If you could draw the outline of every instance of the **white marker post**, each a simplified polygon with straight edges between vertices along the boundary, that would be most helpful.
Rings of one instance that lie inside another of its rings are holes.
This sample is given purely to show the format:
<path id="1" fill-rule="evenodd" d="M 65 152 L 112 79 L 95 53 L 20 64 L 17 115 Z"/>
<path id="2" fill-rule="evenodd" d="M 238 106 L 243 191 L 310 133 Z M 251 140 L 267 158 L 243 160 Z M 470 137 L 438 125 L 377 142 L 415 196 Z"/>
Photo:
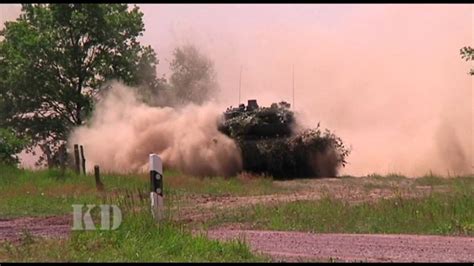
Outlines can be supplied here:
<path id="1" fill-rule="evenodd" d="M 157 222 L 163 218 L 163 173 L 162 160 L 158 155 L 154 154 L 149 154 L 150 168 L 151 193 L 150 191 L 152 215 Z"/>

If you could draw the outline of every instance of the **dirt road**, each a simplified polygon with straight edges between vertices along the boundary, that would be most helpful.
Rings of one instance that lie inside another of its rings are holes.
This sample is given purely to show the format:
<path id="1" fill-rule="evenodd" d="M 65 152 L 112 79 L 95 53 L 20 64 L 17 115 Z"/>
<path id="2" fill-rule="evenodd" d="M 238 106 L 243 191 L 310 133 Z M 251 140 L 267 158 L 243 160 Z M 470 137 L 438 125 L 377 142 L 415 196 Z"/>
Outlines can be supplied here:
<path id="1" fill-rule="evenodd" d="M 474 262 L 474 237 L 456 237 L 401 235 L 333 234 L 315 234 L 298 232 L 250 231 L 238 226 L 228 224 L 207 232 L 209 237 L 216 239 L 224 240 L 240 236 L 245 237 L 253 250 L 269 255 L 275 261 L 371 261 L 418 262 Z M 268 205 L 299 200 L 316 200 L 322 197 L 327 193 L 331 193 L 332 197 L 343 199 L 355 204 L 359 202 L 370 201 L 397 196 L 410 197 L 421 197 L 435 191 L 444 191 L 444 186 L 429 187 L 414 185 L 412 180 L 406 180 L 389 182 L 382 180 L 366 179 L 353 180 L 349 179 L 326 179 L 279 182 L 281 186 L 292 188 L 289 193 L 266 195 L 242 196 L 225 196 L 199 195 L 187 197 L 189 204 L 184 204 L 174 219 L 196 222 L 198 224 L 207 219 L 212 219 L 217 210 L 237 208 L 257 204 L 264 204 Z M 71 215 L 64 216 L 40 217 L 25 217 L 13 219 L 0 219 L 0 243 L 6 240 L 16 242 L 21 240 L 25 228 L 31 235 L 46 237 L 67 237 L 71 231 L 72 223 Z"/>
<path id="2" fill-rule="evenodd" d="M 262 231 L 238 230 L 213 230 L 208 232 L 209 238 L 224 240 L 235 238 L 243 239 L 248 242 L 253 250 L 268 255 L 275 261 L 349 261 L 386 262 L 474 262 L 474 238 L 470 237 L 419 236 L 415 235 L 389 235 L 367 234 L 316 234 L 296 232 Z"/>
<path id="3" fill-rule="evenodd" d="M 6 240 L 12 242 L 18 242 L 24 237 L 26 232 L 32 236 L 49 237 L 57 238 L 58 237 L 67 237 L 72 227 L 72 219 L 69 215 L 67 216 L 34 217 L 24 217 L 12 219 L 0 219 L 0 243 Z"/>
<path id="4" fill-rule="evenodd" d="M 269 255 L 274 261 L 370 261 L 383 262 L 387 261 L 402 262 L 474 262 L 474 237 L 455 237 L 404 235 L 347 234 L 315 234 L 299 232 L 260 231 L 242 230 L 216 229 L 207 232 L 208 236 L 213 239 L 226 240 L 234 238 L 241 238 L 248 242 L 254 251 Z M 70 216 L 53 216 L 51 217 L 26 217 L 14 219 L 0 220 L 0 243 L 6 240 L 14 242 L 21 241 L 25 228 L 33 236 L 38 236 L 51 238 L 68 237 L 72 225 Z"/>

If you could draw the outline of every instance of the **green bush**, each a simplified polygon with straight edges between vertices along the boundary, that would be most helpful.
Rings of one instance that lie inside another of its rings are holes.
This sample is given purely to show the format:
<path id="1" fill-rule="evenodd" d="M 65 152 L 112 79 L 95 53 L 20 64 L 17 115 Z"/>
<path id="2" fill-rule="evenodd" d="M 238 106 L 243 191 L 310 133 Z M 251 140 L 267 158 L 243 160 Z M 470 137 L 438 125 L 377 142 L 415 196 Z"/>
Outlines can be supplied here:
<path id="1" fill-rule="evenodd" d="M 22 139 L 18 138 L 11 129 L 7 128 L 0 128 L 0 163 L 13 165 L 18 163 L 19 161 L 17 154 L 21 152 L 25 146 L 26 142 Z"/>

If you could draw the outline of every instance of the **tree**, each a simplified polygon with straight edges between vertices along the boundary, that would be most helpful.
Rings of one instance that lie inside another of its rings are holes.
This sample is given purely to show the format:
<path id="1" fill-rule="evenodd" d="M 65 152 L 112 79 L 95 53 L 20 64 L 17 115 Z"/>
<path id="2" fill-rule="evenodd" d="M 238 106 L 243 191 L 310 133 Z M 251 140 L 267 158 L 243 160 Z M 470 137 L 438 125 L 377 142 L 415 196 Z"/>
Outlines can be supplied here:
<path id="1" fill-rule="evenodd" d="M 218 85 L 216 79 L 216 74 L 213 63 L 210 59 L 198 51 L 196 47 L 192 45 L 184 45 L 186 46 L 176 48 L 173 53 L 174 57 L 170 65 L 172 72 L 170 79 L 170 85 L 174 93 L 175 98 L 178 102 L 180 104 L 192 103 L 201 104 L 210 99 L 213 98 L 214 94 L 218 89 Z"/>
<path id="2" fill-rule="evenodd" d="M 18 138 L 13 131 L 9 128 L 0 128 L 0 164 L 17 164 L 19 161 L 17 154 L 22 151 L 26 143 L 24 140 Z"/>
<path id="3" fill-rule="evenodd" d="M 472 47 L 468 46 L 460 49 L 461 58 L 465 59 L 467 61 L 474 61 L 474 49 Z M 470 75 L 474 75 L 474 69 L 471 69 L 470 71 Z"/>
<path id="4" fill-rule="evenodd" d="M 143 15 L 136 6 L 129 10 L 127 4 L 23 4 L 22 13 L 16 21 L 5 23 L 5 27 L 0 33 L 0 99 L 3 103 L 0 107 L 1 120 L 0 127 L 11 126 L 16 133 L 31 140 L 28 146 L 29 151 L 36 146 L 40 146 L 44 154 L 42 160 L 50 159 L 58 149 L 67 139 L 72 127 L 83 125 L 93 110 L 93 100 L 106 88 L 105 81 L 116 79 L 133 86 L 158 87 L 159 81 L 156 77 L 156 54 L 150 46 L 142 46 L 137 39 L 144 32 Z"/>

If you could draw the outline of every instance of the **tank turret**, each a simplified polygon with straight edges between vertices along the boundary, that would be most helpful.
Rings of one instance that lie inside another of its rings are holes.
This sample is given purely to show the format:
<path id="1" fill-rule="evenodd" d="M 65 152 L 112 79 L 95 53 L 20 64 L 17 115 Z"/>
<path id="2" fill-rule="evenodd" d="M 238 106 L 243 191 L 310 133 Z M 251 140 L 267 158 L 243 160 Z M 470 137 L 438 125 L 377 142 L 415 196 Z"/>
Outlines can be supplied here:
<path id="1" fill-rule="evenodd" d="M 237 108 L 228 108 L 224 115 L 224 120 L 219 126 L 219 130 L 234 139 L 245 139 L 249 140 L 276 138 L 289 136 L 294 122 L 294 113 L 289 109 L 290 105 L 285 102 L 281 102 L 278 104 L 273 104 L 269 107 L 259 107 L 256 100 L 249 100 L 247 106 L 242 104 Z"/>
<path id="2" fill-rule="evenodd" d="M 224 113 L 222 121 L 218 126 L 219 131 L 233 139 L 238 144 L 242 154 L 243 170 L 249 172 L 269 174 L 276 178 L 335 176 L 339 167 L 345 165 L 345 158 L 350 152 L 344 148 L 341 140 L 329 131 L 321 132 L 319 127 L 295 132 L 295 116 L 290 104 L 284 101 L 272 104 L 268 107 L 262 107 L 257 104 L 257 99 L 248 100 L 247 106 L 241 104 L 236 108 L 229 107 Z"/>

